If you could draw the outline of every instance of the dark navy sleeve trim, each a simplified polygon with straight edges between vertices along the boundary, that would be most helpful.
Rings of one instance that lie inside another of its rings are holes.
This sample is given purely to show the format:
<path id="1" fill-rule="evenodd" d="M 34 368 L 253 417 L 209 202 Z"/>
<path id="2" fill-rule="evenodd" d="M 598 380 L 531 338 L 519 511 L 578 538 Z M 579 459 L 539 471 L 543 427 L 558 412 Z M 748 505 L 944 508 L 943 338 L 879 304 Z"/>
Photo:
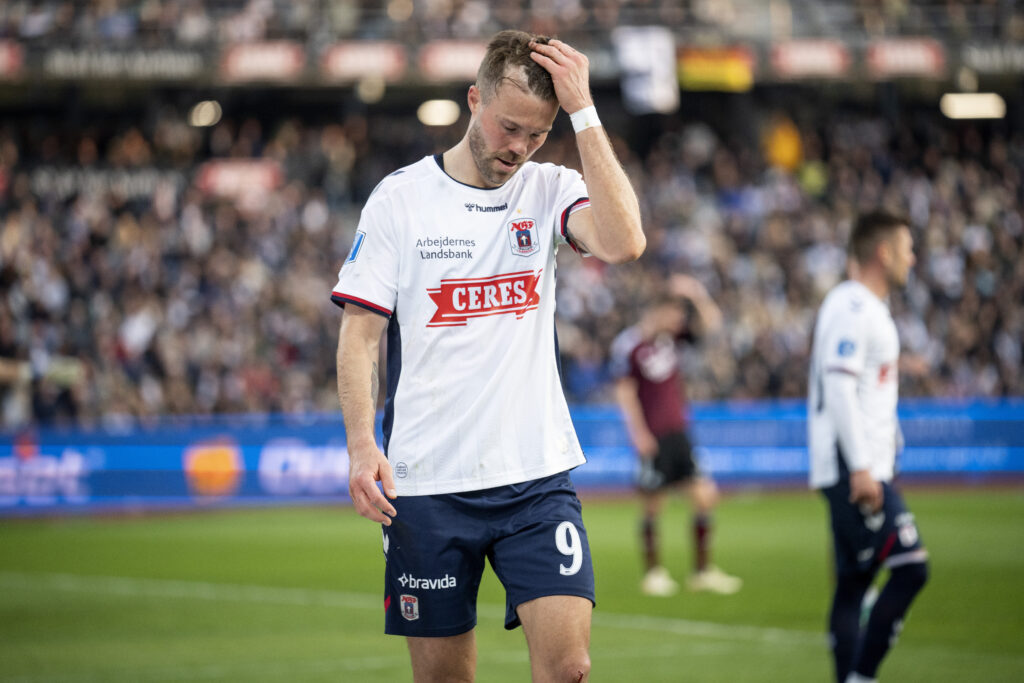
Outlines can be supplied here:
<path id="1" fill-rule="evenodd" d="M 332 292 L 331 301 L 343 309 L 345 305 L 350 303 L 357 306 L 379 314 L 385 317 L 390 318 L 392 314 L 391 310 L 360 298 L 336 292 Z"/>
<path id="2" fill-rule="evenodd" d="M 578 253 L 581 251 L 573 239 L 568 228 L 568 220 L 574 208 L 582 204 L 589 204 L 589 197 L 581 197 L 573 202 L 562 212 L 560 224 L 560 231 L 563 237 L 570 246 Z"/>

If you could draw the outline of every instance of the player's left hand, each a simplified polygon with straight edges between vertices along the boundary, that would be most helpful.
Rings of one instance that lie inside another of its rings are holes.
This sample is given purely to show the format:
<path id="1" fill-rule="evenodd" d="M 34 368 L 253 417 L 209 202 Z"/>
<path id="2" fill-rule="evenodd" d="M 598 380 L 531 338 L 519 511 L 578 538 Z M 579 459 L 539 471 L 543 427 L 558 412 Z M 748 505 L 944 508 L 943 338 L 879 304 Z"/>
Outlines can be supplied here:
<path id="1" fill-rule="evenodd" d="M 881 509 L 884 499 L 884 491 L 882 486 L 878 481 L 874 480 L 868 470 L 858 470 L 850 473 L 850 502 L 861 506 L 872 514 Z"/>
<path id="2" fill-rule="evenodd" d="M 593 105 L 589 82 L 589 60 L 585 55 L 560 40 L 552 39 L 546 44 L 533 42 L 529 45 L 533 51 L 531 57 L 551 74 L 556 95 L 560 105 L 567 113 L 571 114 Z"/>

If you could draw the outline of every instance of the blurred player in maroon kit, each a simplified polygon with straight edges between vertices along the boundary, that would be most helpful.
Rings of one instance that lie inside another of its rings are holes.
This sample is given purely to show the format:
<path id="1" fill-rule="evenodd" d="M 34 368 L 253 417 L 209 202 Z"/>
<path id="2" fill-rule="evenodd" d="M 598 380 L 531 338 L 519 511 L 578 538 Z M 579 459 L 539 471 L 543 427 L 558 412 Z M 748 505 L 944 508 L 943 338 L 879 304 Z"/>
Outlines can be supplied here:
<path id="1" fill-rule="evenodd" d="M 669 279 L 668 294 L 646 306 L 638 323 L 620 333 L 612 344 L 612 367 L 616 380 L 615 392 L 633 444 L 642 462 L 638 482 L 643 504 L 642 539 L 644 548 L 645 574 L 641 587 L 647 595 L 666 596 L 676 593 L 679 586 L 661 563 L 657 524 L 664 504 L 666 491 L 672 487 L 684 488 L 690 496 L 694 510 L 695 569 L 686 581 L 688 589 L 730 594 L 740 590 L 742 581 L 721 571 L 710 562 L 711 513 L 717 501 L 718 493 L 714 481 L 699 471 L 687 431 L 689 417 L 684 384 L 679 368 L 678 342 L 694 340 L 694 329 L 687 322 L 687 302 L 691 302 L 700 320 L 697 330 L 703 334 L 712 333 L 721 327 L 721 312 L 699 281 L 686 275 L 676 274 Z"/>

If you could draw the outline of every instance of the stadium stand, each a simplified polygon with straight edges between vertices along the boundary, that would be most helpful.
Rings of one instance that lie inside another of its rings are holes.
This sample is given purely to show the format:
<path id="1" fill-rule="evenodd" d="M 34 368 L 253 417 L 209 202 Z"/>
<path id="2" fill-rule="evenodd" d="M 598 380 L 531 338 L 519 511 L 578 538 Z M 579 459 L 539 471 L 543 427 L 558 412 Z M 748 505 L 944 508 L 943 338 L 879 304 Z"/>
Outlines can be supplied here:
<path id="1" fill-rule="evenodd" d="M 28 71 L 0 83 L 5 110 L 0 133 L 0 425 L 114 423 L 163 414 L 336 411 L 333 370 L 338 317 L 327 295 L 352 238 L 362 201 L 386 172 L 451 144 L 454 129 L 424 127 L 410 114 L 424 85 L 404 81 L 379 105 L 360 101 L 349 87 L 224 86 L 201 68 L 196 82 L 139 79 L 122 83 L 60 69 L 104 69 L 121 63 L 61 61 L 58 48 L 136 50 L 196 47 L 206 63 L 223 47 L 247 42 L 294 41 L 315 57 L 338 39 L 389 39 L 413 49 L 435 39 L 475 37 L 506 26 L 525 26 L 606 47 L 609 28 L 626 23 L 672 25 L 679 41 L 744 35 L 734 20 L 750 3 L 592 0 L 475 2 L 235 1 L 13 2 L 0 7 L 0 59 L 16 45 Z M 597 79 L 599 106 L 641 198 L 649 237 L 649 251 L 637 265 L 606 268 L 564 253 L 560 260 L 559 335 L 569 399 L 578 402 L 608 401 L 607 350 L 611 339 L 670 269 L 698 275 L 725 311 L 725 331 L 684 358 L 693 400 L 798 397 L 805 392 L 807 352 L 814 312 L 824 292 L 843 274 L 845 236 L 854 212 L 879 203 L 911 217 L 919 258 L 912 284 L 893 304 L 909 358 L 902 376 L 904 396 L 1006 396 L 1023 394 L 1024 316 L 1024 144 L 1017 96 L 1010 119 L 986 123 L 949 122 L 937 112 L 928 87 L 868 86 L 766 84 L 740 95 L 687 91 L 678 114 L 630 116 L 623 107 L 614 77 Z M 1024 9 L 1007 2 L 852 3 L 784 1 L 786 37 L 833 36 L 860 44 L 875 36 L 930 35 L 946 41 L 1017 40 L 1024 36 Z M 562 121 L 538 158 L 577 166 L 572 138 Z M 207 128 L 190 126 L 188 108 L 206 96 L 223 101 L 224 119 Z M 463 85 L 434 88 L 463 97 Z"/>
<path id="2" fill-rule="evenodd" d="M 10 376 L 4 387 L 4 424 L 180 413 L 333 410 L 332 363 L 337 317 L 326 300 L 331 281 L 352 237 L 361 201 L 386 170 L 433 150 L 414 120 L 367 120 L 357 114 L 335 123 L 308 126 L 295 119 L 226 121 L 205 133 L 171 117 L 140 126 L 89 124 L 70 132 L 28 121 L 0 133 L 4 193 L 0 319 L 0 353 Z M 654 138 L 648 152 L 624 157 L 644 203 L 652 247 L 638 265 L 600 269 L 586 260 L 563 258 L 561 265 L 560 336 L 568 387 L 576 401 L 607 397 L 605 365 L 609 340 L 668 269 L 686 269 L 706 281 L 728 319 L 723 338 L 694 352 L 687 364 L 694 398 L 802 396 L 812 314 L 825 289 L 843 274 L 845 232 L 856 208 L 881 202 L 912 216 L 920 261 L 909 294 L 895 303 L 902 336 L 919 363 L 905 380 L 908 395 L 1020 395 L 1024 283 L 1021 174 L 1024 169 L 1024 137 L 969 127 L 953 131 L 936 120 L 892 122 L 851 112 L 841 112 L 800 133 L 807 156 L 795 173 L 784 172 L 700 122 L 671 127 Z M 209 188 L 216 161 L 269 160 L 282 174 L 269 191 L 221 197 Z M 572 161 L 571 138 L 551 140 L 545 157 Z"/>

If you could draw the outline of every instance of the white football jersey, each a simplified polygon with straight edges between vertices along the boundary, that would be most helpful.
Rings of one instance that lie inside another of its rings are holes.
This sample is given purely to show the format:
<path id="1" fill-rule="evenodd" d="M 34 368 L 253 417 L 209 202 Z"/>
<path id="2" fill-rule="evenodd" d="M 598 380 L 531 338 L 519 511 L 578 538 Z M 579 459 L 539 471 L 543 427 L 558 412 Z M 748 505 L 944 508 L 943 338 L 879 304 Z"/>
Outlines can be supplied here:
<path id="1" fill-rule="evenodd" d="M 363 210 L 352 249 L 341 269 L 332 299 L 340 305 L 359 305 L 388 317 L 387 395 L 384 422 L 384 449 L 393 468 L 398 495 L 424 495 L 476 490 L 516 483 L 555 474 L 585 462 L 560 384 L 554 322 L 555 255 L 558 244 L 571 242 L 566 228 L 570 213 L 590 205 L 580 174 L 560 166 L 528 162 L 500 188 L 486 189 L 461 184 L 442 171 L 440 157 L 429 156 L 386 177 L 372 193 Z"/>
<path id="2" fill-rule="evenodd" d="M 846 418 L 825 401 L 825 385 L 845 373 L 856 377 L 856 400 L 861 436 L 856 443 L 858 453 L 848 453 L 849 444 L 842 444 L 848 470 L 850 462 L 863 463 L 877 481 L 890 481 L 894 475 L 898 426 L 897 418 L 899 341 L 896 327 L 887 305 L 861 283 L 849 280 L 836 286 L 825 298 L 817 316 L 811 359 L 808 394 L 808 443 L 810 454 L 810 485 L 815 488 L 828 487 L 838 482 L 840 474 L 837 421 Z"/>

